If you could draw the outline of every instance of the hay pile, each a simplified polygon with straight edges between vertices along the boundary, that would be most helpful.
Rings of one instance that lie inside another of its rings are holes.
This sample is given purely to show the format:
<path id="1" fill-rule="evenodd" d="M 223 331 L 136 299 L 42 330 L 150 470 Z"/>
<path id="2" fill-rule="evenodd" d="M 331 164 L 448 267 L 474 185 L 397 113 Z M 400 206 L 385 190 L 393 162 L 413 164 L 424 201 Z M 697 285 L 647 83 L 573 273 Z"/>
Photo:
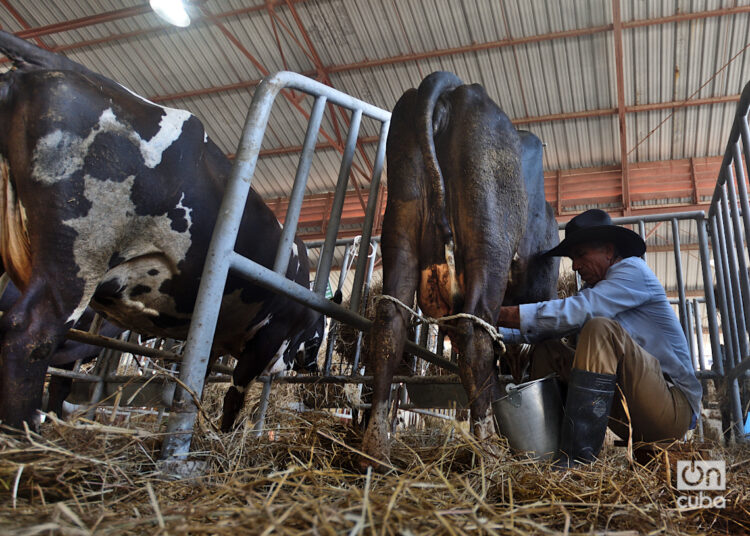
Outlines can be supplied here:
<path id="1" fill-rule="evenodd" d="M 70 424 L 48 419 L 39 435 L 30 432 L 20 437 L 0 434 L 0 533 L 8 535 L 63 534 L 77 535 L 96 534 L 484 534 L 604 533 L 615 534 L 667 533 L 700 534 L 746 533 L 750 531 L 750 452 L 746 447 L 725 451 L 713 445 L 688 443 L 660 454 L 646 466 L 630 466 L 625 449 L 610 447 L 592 468 L 561 473 L 511 454 L 499 438 L 478 444 L 459 427 L 426 433 L 403 432 L 395 439 L 390 472 L 365 474 L 354 471 L 360 438 L 325 412 L 290 413 L 278 411 L 268 415 L 274 439 L 252 437 L 246 429 L 220 436 L 202 421 L 193 449 L 206 464 L 205 476 L 189 481 L 170 481 L 159 474 L 156 461 L 161 440 L 154 417 L 144 416 L 137 430 L 79 420 Z M 726 509 L 676 509 L 674 463 L 698 455 L 727 460 Z"/>

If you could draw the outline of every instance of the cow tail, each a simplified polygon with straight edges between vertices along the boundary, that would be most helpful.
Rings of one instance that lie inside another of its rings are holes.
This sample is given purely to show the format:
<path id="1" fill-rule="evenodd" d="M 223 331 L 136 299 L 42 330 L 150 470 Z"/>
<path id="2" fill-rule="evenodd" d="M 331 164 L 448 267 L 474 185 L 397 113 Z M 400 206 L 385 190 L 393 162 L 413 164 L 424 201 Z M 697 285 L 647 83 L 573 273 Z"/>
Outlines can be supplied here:
<path id="1" fill-rule="evenodd" d="M 27 220 L 24 208 L 18 199 L 15 188 L 10 178 L 10 171 L 8 163 L 5 158 L 0 157 L 0 256 L 6 271 L 19 289 L 25 289 L 31 276 L 31 248 L 26 224 Z"/>
<path id="2" fill-rule="evenodd" d="M 433 73 L 424 79 L 418 88 L 418 102 L 419 108 L 417 116 L 419 123 L 418 128 L 420 146 L 424 163 L 428 173 L 431 192 L 437 206 L 436 216 L 438 225 L 444 242 L 446 262 L 449 270 L 451 285 L 451 294 L 455 296 L 458 292 L 455 264 L 454 243 L 453 234 L 449 221 L 446 200 L 444 178 L 437 157 L 434 140 L 434 134 L 437 126 L 434 122 L 434 111 L 438 100 L 442 94 L 464 84 L 454 73 L 439 71 Z"/>
<path id="3" fill-rule="evenodd" d="M 15 67 L 22 70 L 36 70 L 41 69 L 74 71 L 86 75 L 94 75 L 95 73 L 82 65 L 69 59 L 62 55 L 36 46 L 23 39 L 4 31 L 0 31 L 0 52 L 11 60 Z"/>

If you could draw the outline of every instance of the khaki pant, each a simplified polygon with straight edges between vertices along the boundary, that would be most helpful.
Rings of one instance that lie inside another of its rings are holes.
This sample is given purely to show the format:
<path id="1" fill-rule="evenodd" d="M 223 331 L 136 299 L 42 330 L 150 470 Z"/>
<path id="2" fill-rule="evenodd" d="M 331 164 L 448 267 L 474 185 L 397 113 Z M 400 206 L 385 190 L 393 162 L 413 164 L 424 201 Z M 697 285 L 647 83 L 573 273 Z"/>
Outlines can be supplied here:
<path id="1" fill-rule="evenodd" d="M 666 382 L 658 360 L 639 346 L 617 322 L 606 318 L 596 317 L 586 323 L 578 336 L 578 342 L 575 348 L 559 340 L 550 340 L 537 344 L 532 355 L 531 379 L 541 378 L 554 371 L 567 383 L 571 368 L 606 374 L 616 374 L 618 388 L 610 416 L 609 427 L 624 440 L 628 437 L 628 421 L 632 427 L 634 441 L 653 441 L 682 438 L 691 424 L 692 411 L 686 398 L 678 388 Z"/>

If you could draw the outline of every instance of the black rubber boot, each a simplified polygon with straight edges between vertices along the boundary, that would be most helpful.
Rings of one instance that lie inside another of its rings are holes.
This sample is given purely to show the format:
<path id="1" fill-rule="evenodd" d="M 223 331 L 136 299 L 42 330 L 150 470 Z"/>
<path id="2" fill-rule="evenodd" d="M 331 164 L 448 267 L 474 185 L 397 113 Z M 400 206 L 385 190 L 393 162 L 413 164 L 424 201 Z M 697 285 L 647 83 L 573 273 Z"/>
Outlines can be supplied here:
<path id="1" fill-rule="evenodd" d="M 559 467 L 571 467 L 578 463 L 592 463 L 600 451 L 605 435 L 614 395 L 616 383 L 616 375 L 596 373 L 572 368 L 569 381 L 563 422 L 560 434 L 559 454 L 555 465 Z"/>

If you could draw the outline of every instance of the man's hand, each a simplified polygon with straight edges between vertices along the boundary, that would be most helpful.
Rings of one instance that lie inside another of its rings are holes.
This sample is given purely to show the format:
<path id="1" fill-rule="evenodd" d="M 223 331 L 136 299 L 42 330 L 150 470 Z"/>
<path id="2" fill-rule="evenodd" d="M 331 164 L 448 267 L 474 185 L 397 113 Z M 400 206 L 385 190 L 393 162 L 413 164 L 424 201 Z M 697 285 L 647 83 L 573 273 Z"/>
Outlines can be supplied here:
<path id="1" fill-rule="evenodd" d="M 496 323 L 500 326 L 519 329 L 520 327 L 520 310 L 518 306 L 502 306 Z"/>

